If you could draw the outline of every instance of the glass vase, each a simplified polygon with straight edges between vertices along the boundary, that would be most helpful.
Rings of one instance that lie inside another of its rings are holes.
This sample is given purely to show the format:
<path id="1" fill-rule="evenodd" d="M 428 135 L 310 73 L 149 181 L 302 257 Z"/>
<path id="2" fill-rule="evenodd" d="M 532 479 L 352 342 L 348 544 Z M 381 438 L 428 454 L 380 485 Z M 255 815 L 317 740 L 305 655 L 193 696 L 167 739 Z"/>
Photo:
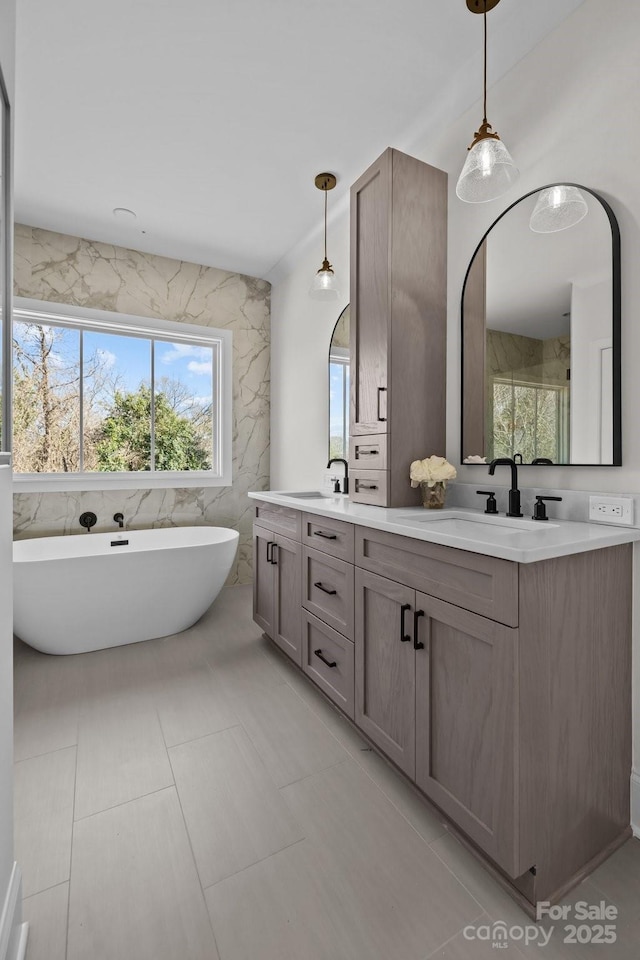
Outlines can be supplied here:
<path id="1" fill-rule="evenodd" d="M 441 509 L 445 506 L 446 492 L 446 485 L 445 481 L 437 482 L 431 487 L 426 481 L 420 483 L 420 487 L 422 499 L 422 504 L 424 508 L 435 509 Z"/>

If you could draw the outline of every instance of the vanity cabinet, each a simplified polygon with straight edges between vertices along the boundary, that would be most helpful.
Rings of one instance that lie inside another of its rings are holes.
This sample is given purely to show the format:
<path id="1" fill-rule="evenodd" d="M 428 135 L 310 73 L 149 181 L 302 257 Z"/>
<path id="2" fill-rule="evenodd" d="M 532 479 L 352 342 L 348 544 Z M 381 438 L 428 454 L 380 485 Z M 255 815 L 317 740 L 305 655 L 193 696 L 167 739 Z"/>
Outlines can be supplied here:
<path id="1" fill-rule="evenodd" d="M 254 527 L 255 557 L 254 618 L 261 627 L 451 823 L 465 842 L 531 915 L 538 900 L 558 900 L 630 835 L 632 546 L 628 543 L 527 563 L 519 563 L 321 516 L 261 511 Z M 283 535 L 281 529 L 299 534 L 299 541 Z"/>
<path id="2" fill-rule="evenodd" d="M 356 568 L 356 593 L 355 674 L 356 692 L 355 715 L 356 723 L 377 746 L 404 772 L 413 779 L 415 774 L 415 657 L 413 623 L 413 613 L 415 609 L 415 591 L 399 583 Z"/>
<path id="3" fill-rule="evenodd" d="M 350 452 L 351 500 L 389 507 L 417 505 L 419 495 L 410 487 L 409 470 L 412 460 L 445 452 L 447 173 L 390 148 L 351 187 L 351 290 L 350 335 L 351 381 Z"/>
<path id="4" fill-rule="evenodd" d="M 519 860 L 517 829 L 519 825 L 517 807 L 518 654 L 519 631 L 418 592 L 415 599 L 416 681 L 416 785 L 513 879 L 533 865 Z"/>
<path id="5" fill-rule="evenodd" d="M 516 794 L 515 731 L 517 727 L 517 631 L 367 571 L 356 568 L 356 691 L 355 720 L 368 737 L 489 855 L 515 879 L 522 871 L 516 857 L 514 805 Z"/>
<path id="6" fill-rule="evenodd" d="M 253 531 L 254 551 L 254 619 L 269 637 L 300 667 L 302 662 L 301 579 L 301 567 L 302 549 L 301 544 L 261 527 L 256 524 Z"/>

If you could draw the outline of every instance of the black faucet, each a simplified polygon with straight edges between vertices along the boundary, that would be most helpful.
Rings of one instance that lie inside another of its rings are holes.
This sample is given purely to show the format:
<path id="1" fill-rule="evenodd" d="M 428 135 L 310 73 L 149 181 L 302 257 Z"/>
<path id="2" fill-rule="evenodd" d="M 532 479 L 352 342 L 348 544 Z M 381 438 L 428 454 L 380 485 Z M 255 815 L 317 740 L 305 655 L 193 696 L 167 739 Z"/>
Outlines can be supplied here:
<path id="1" fill-rule="evenodd" d="M 521 506 L 521 495 L 518 487 L 517 466 L 514 460 L 510 458 L 499 458 L 494 460 L 490 463 L 489 470 L 489 475 L 494 476 L 496 466 L 501 465 L 506 465 L 511 467 L 511 488 L 509 492 L 509 508 L 507 514 L 508 517 L 522 517 Z"/>
<path id="2" fill-rule="evenodd" d="M 344 472 L 343 493 L 347 495 L 349 492 L 348 464 L 346 459 L 342 458 L 333 458 L 329 460 L 327 465 L 327 469 L 329 469 L 333 463 L 338 462 L 344 464 L 345 474 Z"/>
<path id="3" fill-rule="evenodd" d="M 124 525 L 124 518 L 123 513 L 119 512 L 113 515 L 113 521 L 118 524 L 119 528 L 122 529 Z"/>

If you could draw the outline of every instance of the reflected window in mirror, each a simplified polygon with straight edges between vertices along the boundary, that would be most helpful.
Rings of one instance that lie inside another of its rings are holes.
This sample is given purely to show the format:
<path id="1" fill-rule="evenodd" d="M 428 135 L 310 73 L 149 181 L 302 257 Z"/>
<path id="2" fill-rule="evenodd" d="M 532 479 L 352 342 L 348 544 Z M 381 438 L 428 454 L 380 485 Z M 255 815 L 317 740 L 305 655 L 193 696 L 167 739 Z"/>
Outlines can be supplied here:
<path id="1" fill-rule="evenodd" d="M 329 352 L 329 458 L 340 457 L 348 459 L 349 455 L 349 400 L 350 396 L 349 313 L 349 305 L 340 314 L 333 331 Z"/>
<path id="2" fill-rule="evenodd" d="M 520 199 L 498 218 L 479 245 L 468 269 L 463 292 L 462 456 L 511 457 L 527 465 L 540 460 L 554 464 L 620 465 L 620 279 L 619 234 L 615 216 L 606 203 L 586 187 L 579 188 L 589 211 L 569 228 L 545 233 L 533 232 L 529 223 L 543 188 Z"/>

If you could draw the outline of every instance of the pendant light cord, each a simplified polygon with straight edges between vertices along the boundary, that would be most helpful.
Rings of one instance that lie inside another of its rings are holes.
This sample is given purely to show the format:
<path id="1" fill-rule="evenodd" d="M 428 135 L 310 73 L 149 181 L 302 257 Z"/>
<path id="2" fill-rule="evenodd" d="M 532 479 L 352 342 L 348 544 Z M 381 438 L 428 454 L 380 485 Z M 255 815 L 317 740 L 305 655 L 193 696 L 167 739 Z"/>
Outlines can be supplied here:
<path id="1" fill-rule="evenodd" d="M 487 119 L 487 19 L 486 0 L 485 0 L 483 17 L 484 23 L 484 91 L 483 110 L 484 116 L 483 120 L 486 125 Z"/>
<path id="2" fill-rule="evenodd" d="M 325 200 L 324 205 L 324 256 L 325 262 L 327 259 L 327 196 L 328 192 L 326 188 L 324 191 L 324 196 Z"/>

